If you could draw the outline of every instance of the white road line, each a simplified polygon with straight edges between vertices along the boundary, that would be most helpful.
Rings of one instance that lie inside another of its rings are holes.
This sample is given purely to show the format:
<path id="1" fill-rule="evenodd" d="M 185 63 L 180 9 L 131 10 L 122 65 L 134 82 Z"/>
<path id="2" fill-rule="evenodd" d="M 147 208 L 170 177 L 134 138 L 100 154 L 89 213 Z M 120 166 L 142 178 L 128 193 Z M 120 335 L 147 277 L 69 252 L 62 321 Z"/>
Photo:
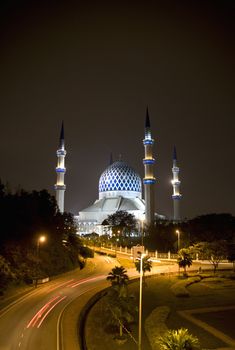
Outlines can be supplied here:
<path id="1" fill-rule="evenodd" d="M 78 298 L 79 297 L 84 294 L 98 287 L 96 286 L 93 287 L 88 289 L 78 295 L 77 295 L 75 299 L 69 301 L 64 307 L 61 311 L 58 317 L 57 324 L 57 346 L 56 350 L 63 350 L 63 334 L 62 330 L 63 330 L 61 321 L 63 316 L 63 314 L 68 305 Z M 61 346 L 60 343 L 60 338 L 61 340 Z M 61 331 L 60 333 L 60 329 L 61 327 Z"/>

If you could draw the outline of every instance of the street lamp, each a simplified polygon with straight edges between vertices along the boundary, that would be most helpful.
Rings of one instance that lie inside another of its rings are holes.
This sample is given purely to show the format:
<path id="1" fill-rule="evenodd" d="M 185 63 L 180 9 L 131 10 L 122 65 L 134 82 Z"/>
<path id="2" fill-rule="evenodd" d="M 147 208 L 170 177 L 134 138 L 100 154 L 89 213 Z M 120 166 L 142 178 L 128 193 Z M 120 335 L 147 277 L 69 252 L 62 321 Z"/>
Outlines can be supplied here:
<path id="1" fill-rule="evenodd" d="M 46 236 L 42 235 L 38 237 L 37 242 L 37 261 L 38 259 L 37 266 L 37 275 L 39 274 L 39 259 L 40 247 L 40 243 L 44 243 L 46 240 Z M 35 287 L 37 287 L 38 277 L 38 276 L 36 276 Z"/>
<path id="2" fill-rule="evenodd" d="M 180 248 L 180 231 L 178 229 L 175 231 L 178 236 L 178 252 Z"/>
<path id="3" fill-rule="evenodd" d="M 143 276 L 143 258 L 147 255 L 142 253 L 141 252 L 140 261 L 140 282 L 139 299 L 139 333 L 138 346 L 138 350 L 141 350 L 142 342 L 142 294 Z"/>

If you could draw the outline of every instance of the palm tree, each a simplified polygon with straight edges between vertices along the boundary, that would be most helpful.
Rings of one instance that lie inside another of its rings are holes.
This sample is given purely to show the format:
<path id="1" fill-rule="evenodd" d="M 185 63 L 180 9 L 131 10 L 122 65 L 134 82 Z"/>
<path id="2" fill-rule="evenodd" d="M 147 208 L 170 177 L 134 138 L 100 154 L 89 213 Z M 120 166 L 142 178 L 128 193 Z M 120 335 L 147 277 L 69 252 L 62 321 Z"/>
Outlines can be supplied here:
<path id="1" fill-rule="evenodd" d="M 200 346 L 199 341 L 197 337 L 190 334 L 187 329 L 181 328 L 182 329 L 174 330 L 170 330 L 166 332 L 163 336 L 159 337 L 158 342 L 160 349 L 161 350 L 189 350 L 200 349 Z"/>
<path id="2" fill-rule="evenodd" d="M 192 264 L 193 259 L 192 258 L 192 254 L 190 250 L 188 249 L 184 248 L 179 250 L 178 255 L 177 261 L 179 266 L 179 268 L 184 268 L 184 273 L 186 276 L 186 268 L 191 266 Z"/>
<path id="3" fill-rule="evenodd" d="M 107 295 L 107 302 L 108 308 L 111 314 L 111 317 L 109 317 L 108 322 L 109 323 L 119 327 L 119 335 L 121 339 L 123 336 L 123 329 L 124 325 L 128 325 L 129 323 L 133 322 L 134 318 L 133 313 L 136 311 L 133 305 L 132 298 L 128 296 L 127 284 L 129 279 L 128 275 L 125 273 L 127 272 L 123 266 L 115 266 L 108 275 L 106 279 L 111 282 L 111 287 Z"/>
<path id="4" fill-rule="evenodd" d="M 115 266 L 108 275 L 106 279 L 111 282 L 111 284 L 112 286 L 117 285 L 121 286 L 122 285 L 126 285 L 129 279 L 128 275 L 126 274 L 127 272 L 123 266 Z"/>
<path id="5" fill-rule="evenodd" d="M 143 277 L 144 283 L 145 285 L 145 272 L 148 271 L 150 272 L 152 268 L 152 262 L 150 261 L 148 256 L 144 256 L 142 260 L 143 260 L 142 263 Z M 140 260 L 137 260 L 135 263 L 136 269 L 140 274 Z"/>

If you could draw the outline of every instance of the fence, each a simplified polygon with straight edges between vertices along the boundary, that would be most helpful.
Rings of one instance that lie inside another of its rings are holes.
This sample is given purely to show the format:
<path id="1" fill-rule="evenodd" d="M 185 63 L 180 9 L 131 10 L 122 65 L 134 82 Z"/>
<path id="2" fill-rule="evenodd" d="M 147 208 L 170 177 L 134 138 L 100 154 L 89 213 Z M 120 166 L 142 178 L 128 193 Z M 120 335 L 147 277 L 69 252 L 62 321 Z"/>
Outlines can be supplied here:
<path id="1" fill-rule="evenodd" d="M 104 246 L 106 245 L 102 245 L 99 247 L 93 247 L 94 250 L 101 251 L 109 251 L 110 253 L 119 254 L 123 254 L 133 256 L 133 248 L 124 247 L 120 246 L 116 246 L 111 244 L 112 245 Z M 156 251 L 149 251 L 145 249 L 144 248 L 144 253 L 148 255 L 150 258 L 162 260 L 176 260 L 177 258 L 177 254 L 169 252 L 165 253 L 163 253 Z"/>

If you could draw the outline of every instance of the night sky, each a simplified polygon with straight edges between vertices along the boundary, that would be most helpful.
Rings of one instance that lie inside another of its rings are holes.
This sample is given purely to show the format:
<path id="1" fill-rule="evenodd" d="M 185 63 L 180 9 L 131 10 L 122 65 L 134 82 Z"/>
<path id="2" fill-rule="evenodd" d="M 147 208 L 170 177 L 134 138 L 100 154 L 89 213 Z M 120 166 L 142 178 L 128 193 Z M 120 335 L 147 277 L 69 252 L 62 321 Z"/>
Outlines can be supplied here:
<path id="1" fill-rule="evenodd" d="M 66 161 L 67 173 L 65 179 L 67 190 L 65 196 L 65 209 L 75 214 L 98 198 L 98 179 L 109 163 L 110 151 L 117 160 L 119 155 L 143 177 L 143 145 L 145 113 L 148 104 L 155 146 L 154 150 L 156 161 L 156 210 L 162 214 L 172 216 L 171 184 L 172 152 L 175 143 L 179 159 L 182 199 L 182 216 L 189 218 L 200 214 L 229 212 L 235 215 L 235 191 L 234 187 L 235 171 L 235 136 L 234 71 L 235 53 L 234 46 L 235 30 L 234 1 L 189 1 L 172 0 L 152 1 L 63 1 L 5 1 L 1 4 L 0 105 L 1 127 L 0 165 L 0 176 L 3 182 L 9 182 L 13 190 L 20 186 L 27 190 L 47 188 L 53 195 L 53 186 L 56 180 L 56 153 L 62 119 L 65 123 Z"/>

